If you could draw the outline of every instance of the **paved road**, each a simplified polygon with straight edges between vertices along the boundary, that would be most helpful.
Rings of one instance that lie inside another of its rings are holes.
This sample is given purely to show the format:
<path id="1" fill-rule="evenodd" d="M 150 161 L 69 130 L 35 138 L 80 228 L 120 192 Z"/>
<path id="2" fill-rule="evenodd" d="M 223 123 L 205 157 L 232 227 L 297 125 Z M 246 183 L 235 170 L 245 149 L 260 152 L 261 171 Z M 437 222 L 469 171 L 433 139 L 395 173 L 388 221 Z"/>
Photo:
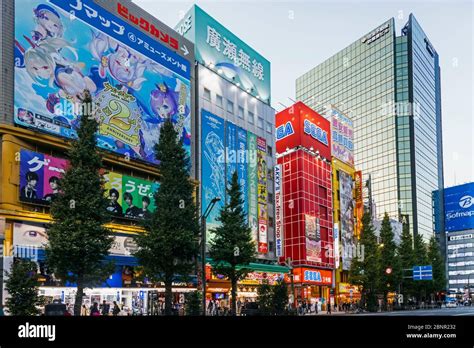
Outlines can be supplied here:
<path id="1" fill-rule="evenodd" d="M 356 314 L 360 316 L 365 316 L 369 315 L 374 316 L 431 316 L 474 316 L 474 305 L 469 307 L 445 308 L 438 309 L 418 310 L 404 311 L 400 311 L 377 313 L 370 313 Z"/>

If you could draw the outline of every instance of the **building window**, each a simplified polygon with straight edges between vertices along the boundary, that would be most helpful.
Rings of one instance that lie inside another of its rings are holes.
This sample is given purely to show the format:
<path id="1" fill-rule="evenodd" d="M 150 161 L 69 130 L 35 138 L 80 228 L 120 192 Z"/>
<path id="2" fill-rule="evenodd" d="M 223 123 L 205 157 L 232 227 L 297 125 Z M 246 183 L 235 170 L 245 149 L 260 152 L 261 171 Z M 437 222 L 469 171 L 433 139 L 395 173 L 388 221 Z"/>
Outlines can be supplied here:
<path id="1" fill-rule="evenodd" d="M 258 122 L 257 124 L 258 128 L 259 128 L 263 129 L 264 127 L 264 122 L 263 118 L 259 117 L 258 118 Z"/>
<path id="2" fill-rule="evenodd" d="M 217 94 L 216 95 L 216 105 L 221 108 L 223 108 L 223 97 Z"/>
<path id="3" fill-rule="evenodd" d="M 238 117 L 242 119 L 244 119 L 244 111 L 243 107 L 239 106 L 238 107 Z"/>
<path id="4" fill-rule="evenodd" d="M 273 128 L 273 127 L 272 123 L 268 122 L 266 122 L 266 129 L 267 133 L 270 133 L 271 135 Z"/>
<path id="5" fill-rule="evenodd" d="M 268 226 L 270 227 L 274 227 L 274 222 L 273 217 L 268 217 Z"/>
<path id="6" fill-rule="evenodd" d="M 272 193 L 268 193 L 268 202 L 272 203 L 272 205 L 274 201 L 274 197 Z"/>
<path id="7" fill-rule="evenodd" d="M 269 241 L 268 246 L 269 252 L 273 252 L 274 250 L 274 243 L 273 241 Z"/>
<path id="8" fill-rule="evenodd" d="M 204 91 L 203 98 L 209 101 L 211 100 L 211 94 L 210 90 L 209 90 L 206 88 L 204 88 Z"/>
<path id="9" fill-rule="evenodd" d="M 267 154 L 271 156 L 272 156 L 272 147 L 268 145 L 267 146 Z"/>
<path id="10" fill-rule="evenodd" d="M 253 113 L 249 111 L 248 114 L 248 121 L 250 124 L 254 124 L 254 115 Z"/>
<path id="11" fill-rule="evenodd" d="M 228 100 L 227 101 L 227 111 L 231 113 L 234 113 L 234 103 L 232 101 Z"/>

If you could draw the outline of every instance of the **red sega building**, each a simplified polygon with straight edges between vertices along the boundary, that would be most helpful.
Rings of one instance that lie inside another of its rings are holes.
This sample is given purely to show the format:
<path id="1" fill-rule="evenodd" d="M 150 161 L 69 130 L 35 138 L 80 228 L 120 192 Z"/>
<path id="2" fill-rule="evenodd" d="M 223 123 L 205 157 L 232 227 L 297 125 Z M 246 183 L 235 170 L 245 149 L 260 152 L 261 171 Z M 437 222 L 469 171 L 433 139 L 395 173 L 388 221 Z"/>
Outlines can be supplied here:
<path id="1" fill-rule="evenodd" d="M 280 197 L 276 203 L 276 210 L 281 212 L 276 221 L 277 226 L 281 226 L 281 239 L 276 241 L 278 257 L 281 264 L 291 257 L 293 269 L 293 282 L 296 299 L 321 303 L 324 309 L 328 301 L 334 302 L 330 291 L 334 286 L 334 273 L 335 263 L 333 249 L 333 220 L 331 166 L 331 139 L 330 122 L 302 102 L 298 102 L 276 115 L 276 131 L 277 167 L 275 173 L 279 172 L 280 184 L 279 189 Z M 287 282 L 291 282 L 291 277 L 286 277 Z"/>

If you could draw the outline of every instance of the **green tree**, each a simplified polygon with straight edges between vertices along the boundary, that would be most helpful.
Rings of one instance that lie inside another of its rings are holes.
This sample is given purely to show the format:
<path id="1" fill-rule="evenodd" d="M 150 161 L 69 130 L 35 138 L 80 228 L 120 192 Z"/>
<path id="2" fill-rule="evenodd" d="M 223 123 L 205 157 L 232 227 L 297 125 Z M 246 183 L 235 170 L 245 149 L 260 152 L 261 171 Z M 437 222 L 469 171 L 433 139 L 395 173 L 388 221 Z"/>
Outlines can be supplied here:
<path id="1" fill-rule="evenodd" d="M 414 238 L 414 246 L 413 250 L 414 254 L 414 266 L 429 265 L 427 251 L 427 247 L 422 235 L 418 234 Z M 419 301 L 423 300 L 426 296 L 429 285 L 429 281 L 423 280 L 414 281 L 414 288 L 416 296 Z"/>
<path id="2" fill-rule="evenodd" d="M 137 236 L 138 249 L 135 254 L 143 268 L 145 273 L 151 281 L 162 281 L 165 285 L 165 315 L 172 315 L 172 283 L 176 276 L 181 276 L 185 279 L 193 272 L 198 251 L 198 242 L 199 228 L 196 208 L 193 196 L 194 188 L 189 176 L 188 167 L 189 159 L 183 146 L 182 141 L 178 140 L 178 135 L 171 121 L 168 118 L 162 126 L 158 143 L 155 146 L 155 157 L 159 161 L 158 168 L 160 175 L 160 185 L 154 196 L 156 208 L 149 218 L 143 222 L 145 232 Z"/>
<path id="3" fill-rule="evenodd" d="M 202 311 L 201 298 L 201 293 L 197 291 L 193 291 L 186 294 L 186 301 L 185 305 L 186 315 L 191 316 L 196 316 L 200 315 Z"/>
<path id="4" fill-rule="evenodd" d="M 377 287 L 380 281 L 379 264 L 380 254 L 370 213 L 367 210 L 362 217 L 362 228 L 360 242 L 363 255 L 354 255 L 349 273 L 349 282 L 354 285 L 358 286 L 361 290 L 362 294 L 361 299 L 361 305 L 365 307 L 366 306 L 369 311 L 376 311 Z"/>
<path id="5" fill-rule="evenodd" d="M 388 292 L 395 291 L 398 287 L 401 276 L 401 272 L 399 259 L 396 254 L 397 248 L 394 239 L 394 234 L 391 226 L 389 217 L 387 213 L 385 213 L 381 226 L 380 237 L 380 272 L 379 270 L 380 278 L 380 283 L 379 287 L 383 294 L 385 307 L 387 304 L 387 298 Z M 390 269 L 389 273 L 386 272 Z"/>
<path id="6" fill-rule="evenodd" d="M 404 222 L 400 243 L 397 252 L 402 272 L 402 277 L 400 283 L 401 291 L 406 298 L 414 294 L 414 287 L 413 280 L 409 279 L 410 271 L 414 265 L 413 239 L 409 229 L 409 225 Z"/>
<path id="7" fill-rule="evenodd" d="M 232 314 L 236 316 L 236 304 L 237 282 L 245 277 L 252 270 L 245 266 L 255 259 L 256 256 L 255 245 L 252 239 L 251 230 L 246 221 L 245 213 L 243 209 L 243 201 L 237 173 L 235 170 L 226 190 L 227 194 L 227 198 L 225 206 L 220 211 L 218 221 L 222 224 L 213 230 L 214 238 L 209 242 L 210 246 L 209 253 L 214 262 L 213 269 L 213 273 L 223 275 L 229 279 L 231 283 L 231 304 Z"/>
<path id="8" fill-rule="evenodd" d="M 10 297 L 6 299 L 6 306 L 10 314 L 14 316 L 28 316 L 37 315 L 42 312 L 36 307 L 44 304 L 44 300 L 38 293 L 38 282 L 37 267 L 35 263 L 29 260 L 16 258 L 14 261 L 10 272 L 5 271 L 6 275 L 8 278 L 5 283 L 5 287 L 10 296 Z"/>
<path id="9" fill-rule="evenodd" d="M 434 293 L 442 291 L 446 289 L 446 279 L 445 264 L 445 260 L 440 251 L 440 247 L 435 235 L 431 236 L 428 246 L 428 252 L 427 254 L 429 262 L 433 268 L 433 281 L 430 285 L 430 292 Z"/>
<path id="10" fill-rule="evenodd" d="M 90 94 L 86 93 L 83 102 L 77 141 L 73 141 L 68 153 L 69 159 L 69 166 L 59 182 L 59 193 L 51 205 L 51 214 L 53 222 L 48 229 L 48 243 L 46 247 L 46 258 L 48 266 L 52 269 L 55 275 L 63 281 L 68 281 L 76 284 L 77 288 L 74 307 L 74 315 L 80 315 L 82 300 L 85 288 L 95 286 L 106 280 L 113 271 L 113 265 L 109 263 L 105 264 L 104 259 L 112 244 L 113 238 L 110 230 L 103 226 L 110 221 L 110 216 L 106 210 L 108 201 L 104 194 L 104 183 L 100 171 L 102 167 L 101 156 L 96 149 L 96 134 L 98 127 L 98 123 L 91 113 L 92 107 L 92 100 Z"/>
<path id="11" fill-rule="evenodd" d="M 263 315 L 269 315 L 273 313 L 273 291 L 272 287 L 268 283 L 264 283 L 258 288 L 257 292 L 258 296 L 257 298 L 258 308 L 259 312 Z"/>
<path id="12" fill-rule="evenodd" d="M 276 315 L 282 315 L 286 313 L 288 308 L 288 287 L 286 283 L 282 280 L 281 280 L 275 284 L 272 289 L 272 294 L 273 310 Z"/>

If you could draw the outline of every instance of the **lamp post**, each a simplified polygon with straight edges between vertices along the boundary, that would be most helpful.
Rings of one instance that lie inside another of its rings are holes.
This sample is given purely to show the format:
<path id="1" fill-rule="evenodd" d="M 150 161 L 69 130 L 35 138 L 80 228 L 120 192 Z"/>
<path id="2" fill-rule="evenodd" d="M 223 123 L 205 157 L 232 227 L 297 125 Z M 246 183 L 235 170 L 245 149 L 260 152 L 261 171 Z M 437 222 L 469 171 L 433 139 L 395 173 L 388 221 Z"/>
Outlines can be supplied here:
<path id="1" fill-rule="evenodd" d="M 201 257 L 202 267 L 201 272 L 202 272 L 201 276 L 202 286 L 202 304 L 203 316 L 207 315 L 206 314 L 206 220 L 216 203 L 221 200 L 220 197 L 214 197 L 208 205 L 205 211 L 201 217 Z"/>

